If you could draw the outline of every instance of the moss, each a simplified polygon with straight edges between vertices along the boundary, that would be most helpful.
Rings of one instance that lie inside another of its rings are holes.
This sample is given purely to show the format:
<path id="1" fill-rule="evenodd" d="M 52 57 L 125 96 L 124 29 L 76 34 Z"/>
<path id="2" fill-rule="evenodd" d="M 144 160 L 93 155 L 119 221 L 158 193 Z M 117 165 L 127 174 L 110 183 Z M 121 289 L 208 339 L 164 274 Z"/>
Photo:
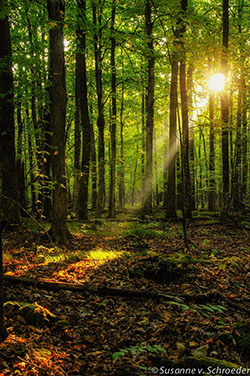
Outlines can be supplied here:
<path id="1" fill-rule="evenodd" d="M 182 366 L 191 367 L 196 367 L 203 368 L 204 370 L 208 368 L 209 367 L 215 368 L 219 367 L 221 369 L 237 369 L 241 367 L 240 365 L 230 362 L 211 357 L 205 356 L 200 356 L 196 357 L 189 357 L 184 361 L 182 362 Z"/>

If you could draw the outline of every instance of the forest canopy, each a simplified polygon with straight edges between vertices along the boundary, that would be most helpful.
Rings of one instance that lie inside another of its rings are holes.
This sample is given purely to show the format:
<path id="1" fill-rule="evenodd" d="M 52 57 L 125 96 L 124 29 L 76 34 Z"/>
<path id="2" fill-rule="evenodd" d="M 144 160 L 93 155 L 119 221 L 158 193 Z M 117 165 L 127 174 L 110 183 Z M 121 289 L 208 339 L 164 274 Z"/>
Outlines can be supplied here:
<path id="1" fill-rule="evenodd" d="M 51 234 L 57 242 L 67 243 L 69 236 L 66 223 L 68 213 L 81 219 L 87 220 L 91 209 L 99 219 L 106 209 L 109 217 L 113 217 L 126 206 L 141 207 L 141 216 L 151 215 L 153 208 L 163 206 L 166 218 L 176 217 L 180 209 L 188 219 L 195 209 L 219 210 L 224 213 L 230 210 L 243 211 L 249 208 L 248 140 L 249 92 L 249 5 L 246 0 L 232 1 L 224 0 L 220 1 L 172 0 L 167 2 L 146 0 L 128 1 L 84 0 L 12 1 L 1 1 L 1 75 L 0 79 L 1 101 L 0 105 L 1 159 L 1 212 L 8 222 L 18 222 L 20 215 L 34 214 L 52 221 Z"/>

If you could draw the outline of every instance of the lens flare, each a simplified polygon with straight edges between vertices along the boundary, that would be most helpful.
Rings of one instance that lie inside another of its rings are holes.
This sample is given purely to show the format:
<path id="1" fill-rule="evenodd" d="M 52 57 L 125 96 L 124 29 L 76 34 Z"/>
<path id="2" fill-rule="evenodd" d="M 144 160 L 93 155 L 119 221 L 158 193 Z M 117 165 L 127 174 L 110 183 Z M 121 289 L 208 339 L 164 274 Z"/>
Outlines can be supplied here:
<path id="1" fill-rule="evenodd" d="M 208 86 L 211 91 L 218 92 L 223 90 L 225 85 L 225 78 L 224 74 L 220 73 L 210 76 L 208 82 Z"/>

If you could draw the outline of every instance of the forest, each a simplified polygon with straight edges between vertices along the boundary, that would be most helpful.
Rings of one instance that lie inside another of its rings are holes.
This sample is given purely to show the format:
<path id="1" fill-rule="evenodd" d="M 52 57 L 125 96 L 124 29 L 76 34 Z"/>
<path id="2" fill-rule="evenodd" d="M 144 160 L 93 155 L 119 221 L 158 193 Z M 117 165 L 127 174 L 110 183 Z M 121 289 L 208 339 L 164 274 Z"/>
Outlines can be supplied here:
<path id="1" fill-rule="evenodd" d="M 0 0 L 0 375 L 35 375 L 126 376 L 176 374 L 213 375 L 248 374 L 250 363 L 250 177 L 249 171 L 250 83 L 250 0 L 242 0 L 81 0 Z"/>

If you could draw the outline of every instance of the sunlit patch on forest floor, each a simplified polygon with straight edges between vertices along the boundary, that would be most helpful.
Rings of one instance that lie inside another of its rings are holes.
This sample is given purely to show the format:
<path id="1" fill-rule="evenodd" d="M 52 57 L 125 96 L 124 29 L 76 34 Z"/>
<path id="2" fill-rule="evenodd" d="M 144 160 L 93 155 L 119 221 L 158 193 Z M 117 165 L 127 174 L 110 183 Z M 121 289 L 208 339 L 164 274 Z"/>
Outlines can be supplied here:
<path id="1" fill-rule="evenodd" d="M 250 232 L 245 229 L 219 224 L 217 219 L 197 220 L 189 224 L 188 234 L 191 241 L 189 251 L 184 246 L 181 223 L 157 221 L 135 221 L 125 222 L 124 218 L 119 221 L 104 221 L 100 224 L 71 222 L 69 226 L 73 234 L 72 241 L 68 248 L 56 247 L 33 225 L 16 232 L 4 234 L 4 274 L 48 281 L 54 281 L 125 290 L 135 290 L 165 294 L 169 298 L 126 297 L 94 294 L 90 292 L 81 293 L 68 290 L 51 291 L 29 286 L 6 284 L 6 322 L 10 334 L 6 341 L 0 345 L 0 375 L 132 375 L 149 375 L 151 367 L 169 366 L 182 363 L 190 356 L 207 356 L 235 363 L 244 367 L 249 366 L 250 350 Z M 198 301 L 197 296 L 208 296 L 212 293 L 218 297 L 211 300 Z"/>

